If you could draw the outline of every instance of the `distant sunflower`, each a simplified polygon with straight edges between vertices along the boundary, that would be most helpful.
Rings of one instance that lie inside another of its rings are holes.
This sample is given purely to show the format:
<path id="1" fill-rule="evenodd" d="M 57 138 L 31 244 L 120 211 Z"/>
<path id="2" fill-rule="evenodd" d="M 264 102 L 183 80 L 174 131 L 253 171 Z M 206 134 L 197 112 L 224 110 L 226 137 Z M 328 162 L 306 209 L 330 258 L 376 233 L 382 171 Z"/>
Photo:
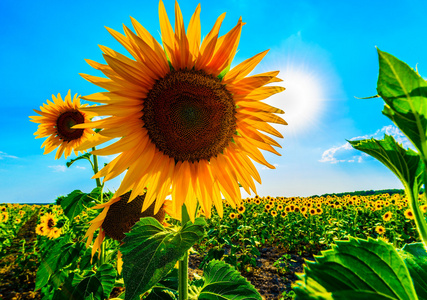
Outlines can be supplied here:
<path id="1" fill-rule="evenodd" d="M 379 234 L 381 235 L 385 233 L 386 229 L 382 226 L 376 226 L 375 231 Z"/>
<path id="2" fill-rule="evenodd" d="M 55 227 L 51 229 L 47 235 L 48 238 L 51 239 L 55 239 L 59 237 L 60 237 L 60 236 L 62 232 L 63 231 L 59 228 Z"/>
<path id="3" fill-rule="evenodd" d="M 390 212 L 386 212 L 383 216 L 383 220 L 386 222 L 390 221 L 392 216 L 392 213 Z"/>
<path id="4" fill-rule="evenodd" d="M 277 211 L 276 210 L 273 210 L 272 209 L 271 214 L 273 217 L 277 216 Z"/>
<path id="5" fill-rule="evenodd" d="M 427 211 L 427 205 L 422 205 L 421 204 L 420 209 L 423 213 L 426 213 Z"/>
<path id="6" fill-rule="evenodd" d="M 229 216 L 230 219 L 235 219 L 236 217 L 236 213 L 230 213 Z"/>
<path id="7" fill-rule="evenodd" d="M 47 100 L 48 104 L 44 104 L 40 107 L 40 111 L 33 110 L 41 116 L 30 116 L 32 122 L 39 123 L 38 130 L 33 134 L 38 138 L 48 137 L 43 143 L 41 147 L 45 147 L 44 155 L 58 148 L 55 159 L 59 159 L 63 153 L 66 159 L 73 151 L 77 156 L 79 152 L 75 150 L 80 144 L 94 134 L 93 130 L 88 128 L 84 129 L 73 129 L 73 125 L 91 122 L 89 119 L 95 115 L 91 112 L 83 112 L 82 108 L 88 105 L 80 105 L 80 98 L 75 94 L 72 101 L 70 89 L 63 102 L 60 93 L 56 97 L 52 94 L 53 102 Z"/>
<path id="8" fill-rule="evenodd" d="M 407 209 L 406 211 L 405 209 L 404 215 L 407 219 L 411 219 L 411 220 L 415 218 L 413 213 L 411 209 Z"/>
<path id="9" fill-rule="evenodd" d="M 47 225 L 45 223 L 41 223 L 37 225 L 35 230 L 36 234 L 44 236 L 48 233 L 47 229 Z"/>
<path id="10" fill-rule="evenodd" d="M 237 209 L 240 214 L 243 214 L 245 211 L 245 206 L 244 205 L 240 205 Z"/>
<path id="11" fill-rule="evenodd" d="M 282 138 L 281 134 L 268 123 L 288 124 L 276 115 L 284 112 L 261 101 L 276 93 L 283 91 L 283 87 L 265 85 L 281 81 L 277 71 L 247 76 L 268 52 L 260 53 L 229 70 L 238 46 L 243 23 L 240 18 L 235 27 L 226 34 L 218 38 L 219 30 L 225 14 L 220 16 L 211 30 L 201 42 L 200 5 L 195 10 L 186 32 L 180 7 L 175 3 L 175 33 L 170 23 L 162 1 L 159 6 L 161 37 L 163 45 L 159 44 L 141 24 L 131 17 L 136 34 L 124 25 L 125 35 L 111 29 L 107 29 L 126 49 L 134 59 L 129 58 L 109 48 L 101 46 L 107 65 L 88 60 L 91 66 L 103 72 L 108 78 L 82 74 L 83 78 L 109 91 L 92 94 L 81 98 L 90 101 L 107 104 L 83 109 L 86 111 L 109 117 L 87 124 L 78 125 L 73 128 L 98 128 L 103 130 L 77 149 L 82 150 L 119 138 L 116 143 L 91 153 L 101 155 L 120 154 L 94 177 L 104 177 L 105 182 L 128 170 L 114 197 L 131 190 L 131 201 L 141 193 L 145 187 L 149 186 L 143 211 L 156 200 L 155 213 L 160 207 L 171 187 L 173 207 L 176 212 L 184 203 L 193 222 L 198 200 L 209 219 L 212 205 L 216 206 L 219 216 L 223 217 L 222 195 L 235 208 L 241 201 L 239 182 L 247 193 L 256 192 L 254 179 L 260 183 L 261 179 L 251 159 L 270 168 L 276 168 L 265 160 L 259 149 L 280 155 L 272 146 L 281 147 L 276 141 L 260 131 Z"/>

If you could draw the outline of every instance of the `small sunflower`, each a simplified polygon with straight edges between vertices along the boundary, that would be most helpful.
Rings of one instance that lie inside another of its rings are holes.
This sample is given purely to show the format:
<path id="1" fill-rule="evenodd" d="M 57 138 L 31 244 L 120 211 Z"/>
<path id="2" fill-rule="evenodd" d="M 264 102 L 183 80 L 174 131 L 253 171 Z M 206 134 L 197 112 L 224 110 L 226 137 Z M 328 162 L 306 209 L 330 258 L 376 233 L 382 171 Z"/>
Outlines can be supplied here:
<path id="1" fill-rule="evenodd" d="M 405 209 L 404 216 L 408 219 L 413 220 L 415 218 L 413 213 L 411 209 L 407 209 L 406 211 Z"/>
<path id="2" fill-rule="evenodd" d="M 240 214 L 243 214 L 245 211 L 245 206 L 244 205 L 240 205 L 237 209 Z"/>
<path id="3" fill-rule="evenodd" d="M 421 204 L 420 209 L 423 213 L 427 213 L 427 205 L 422 205 Z"/>
<path id="4" fill-rule="evenodd" d="M 202 41 L 200 23 L 200 6 L 197 7 L 186 32 L 179 4 L 175 1 L 175 33 L 170 23 L 163 2 L 159 2 L 161 44 L 139 23 L 131 17 L 135 33 L 125 26 L 124 35 L 112 29 L 107 29 L 126 49 L 134 59 L 129 58 L 107 47 L 101 46 L 107 65 L 87 60 L 92 67 L 103 72 L 108 78 L 81 74 L 85 79 L 109 91 L 86 96 L 82 99 L 105 104 L 83 109 L 106 118 L 87 124 L 79 124 L 73 128 L 98 128 L 102 130 L 91 139 L 76 149 L 83 150 L 119 138 L 116 143 L 91 153 L 101 155 L 120 154 L 94 177 L 104 177 L 105 182 L 128 170 L 114 197 L 131 190 L 130 202 L 141 193 L 145 187 L 149 186 L 143 211 L 156 200 L 155 213 L 159 210 L 171 187 L 173 208 L 177 212 L 185 204 L 193 223 L 198 200 L 209 219 L 212 205 L 216 207 L 219 215 L 223 216 L 222 195 L 234 208 L 242 202 L 239 184 L 249 193 L 256 190 L 254 180 L 261 182 L 260 176 L 251 159 L 270 168 L 276 168 L 265 160 L 260 149 L 280 155 L 273 146 L 281 147 L 276 141 L 262 132 L 282 138 L 282 134 L 267 123 L 288 124 L 277 115 L 284 112 L 261 101 L 272 95 L 284 91 L 283 87 L 267 84 L 283 81 L 277 77 L 278 71 L 247 76 L 268 52 L 262 52 L 229 70 L 237 49 L 243 24 L 241 18 L 235 27 L 218 39 L 219 29 L 226 14 L 220 16 L 211 30 Z"/>
<path id="5" fill-rule="evenodd" d="M 47 229 L 47 225 L 45 223 L 41 223 L 37 225 L 35 230 L 36 234 L 44 236 L 47 235 L 48 231 Z"/>
<path id="6" fill-rule="evenodd" d="M 383 235 L 386 231 L 386 229 L 382 226 L 376 226 L 375 230 L 379 235 Z"/>
<path id="7" fill-rule="evenodd" d="M 55 239 L 59 237 L 60 237 L 60 236 L 62 232 L 63 231 L 59 228 L 55 227 L 51 229 L 47 235 L 48 238 L 51 239 Z"/>
<path id="8" fill-rule="evenodd" d="M 272 210 L 271 213 L 272 216 L 275 217 L 277 216 L 277 211 L 276 210 Z"/>
<path id="9" fill-rule="evenodd" d="M 229 216 L 230 219 L 235 219 L 236 218 L 236 214 L 234 213 L 230 213 Z"/>
<path id="10" fill-rule="evenodd" d="M 7 211 L 5 212 L 3 212 L 1 213 L 2 217 L 2 221 L 0 222 L 5 223 L 8 221 L 9 217 L 9 215 Z"/>
<path id="11" fill-rule="evenodd" d="M 316 214 L 321 215 L 323 213 L 323 209 L 321 207 L 317 207 L 316 210 Z"/>
<path id="12" fill-rule="evenodd" d="M 30 116 L 32 122 L 39 123 L 38 130 L 33 134 L 38 138 L 48 137 L 43 143 L 41 147 L 45 147 L 44 155 L 58 148 L 55 159 L 59 159 L 64 154 L 65 159 L 72 154 L 73 150 L 76 155 L 79 153 L 75 149 L 91 136 L 95 133 L 92 129 L 73 129 L 72 127 L 77 124 L 88 123 L 94 114 L 90 112 L 83 112 L 82 108 L 88 105 L 80 105 L 80 98 L 75 94 L 72 101 L 70 89 L 63 102 L 60 93 L 56 97 L 52 94 L 53 102 L 47 100 L 48 104 L 44 104 L 40 107 L 40 111 L 33 110 L 41 116 Z"/>
<path id="13" fill-rule="evenodd" d="M 282 211 L 281 214 L 282 217 L 286 217 L 287 214 L 286 211 Z"/>
<path id="14" fill-rule="evenodd" d="M 390 212 L 386 212 L 383 216 L 383 220 L 386 222 L 390 221 L 392 217 L 392 213 Z"/>
<path id="15" fill-rule="evenodd" d="M 314 208 L 310 208 L 309 211 L 310 215 L 316 215 L 317 214 L 317 210 Z"/>

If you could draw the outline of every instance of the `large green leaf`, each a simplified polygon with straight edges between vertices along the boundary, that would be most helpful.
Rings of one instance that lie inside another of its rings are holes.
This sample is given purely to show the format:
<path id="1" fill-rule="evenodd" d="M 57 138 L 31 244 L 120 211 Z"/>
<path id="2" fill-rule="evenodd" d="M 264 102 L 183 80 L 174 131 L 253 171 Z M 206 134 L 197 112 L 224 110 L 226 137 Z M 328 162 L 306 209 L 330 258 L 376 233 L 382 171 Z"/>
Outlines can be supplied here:
<path id="1" fill-rule="evenodd" d="M 212 260 L 204 269 L 204 280 L 203 285 L 194 285 L 191 290 L 192 299 L 206 300 L 229 299 L 239 300 L 262 299 L 258 291 L 233 267 L 222 261 L 216 260 Z"/>
<path id="2" fill-rule="evenodd" d="M 84 193 L 79 190 L 75 190 L 71 193 L 65 198 L 61 201 L 61 206 L 63 209 L 65 215 L 71 220 L 82 212 L 88 204 L 99 197 L 101 192 L 101 187 L 97 187 L 90 192 L 92 193 Z"/>
<path id="3" fill-rule="evenodd" d="M 351 141 L 348 142 L 356 149 L 362 151 L 372 156 L 377 159 L 390 169 L 401 181 L 404 186 L 410 188 L 416 196 L 418 193 L 420 188 L 423 183 L 423 173 L 424 165 L 417 153 L 410 149 L 405 149 L 395 141 L 393 137 L 386 134 L 383 140 L 369 139 L 365 140 Z"/>
<path id="4" fill-rule="evenodd" d="M 399 253 L 403 259 L 411 275 L 417 294 L 420 299 L 427 299 L 427 252 L 424 247 L 423 243 L 413 243 L 405 245 L 403 249 Z"/>
<path id="5" fill-rule="evenodd" d="M 80 253 L 84 246 L 82 243 L 64 243 L 66 239 L 58 240 L 56 244 L 46 252 L 46 254 L 41 257 L 41 262 L 36 275 L 36 285 L 35 290 L 41 288 L 48 283 L 50 276 L 64 267 L 71 263 L 76 262 L 76 258 L 79 257 Z"/>
<path id="6" fill-rule="evenodd" d="M 135 299 L 139 295 L 149 290 L 158 282 L 169 273 L 179 259 L 200 239 L 204 236 L 204 227 L 206 224 L 204 218 L 197 218 L 194 224 L 189 222 L 177 230 L 163 227 L 156 219 L 150 217 L 148 218 L 143 218 L 133 226 L 131 231 L 127 233 L 124 239 L 124 243 L 120 248 L 123 255 L 123 273 L 126 289 L 126 294 L 125 299 Z"/>
<path id="7" fill-rule="evenodd" d="M 311 299 L 316 299 L 311 297 L 310 291 L 319 291 L 319 284 L 323 290 L 323 294 L 326 292 L 331 293 L 333 300 L 341 295 L 350 295 L 354 292 L 361 293 L 359 299 L 363 299 L 363 295 L 373 295 L 369 299 L 387 299 L 414 300 L 418 299 L 410 274 L 405 264 L 393 246 L 381 240 L 350 238 L 350 241 L 337 241 L 335 246 L 331 250 L 323 251 L 321 256 L 316 257 L 316 262 L 307 262 L 307 266 L 298 287 L 296 288 L 296 292 L 301 294 L 301 290 L 306 292 L 302 293 Z M 345 300 L 345 296 L 340 297 Z"/>
<path id="8" fill-rule="evenodd" d="M 405 63 L 391 55 L 378 49 L 379 61 L 379 76 L 377 86 L 378 94 L 383 98 L 387 105 L 384 107 L 383 114 L 390 118 L 409 139 L 425 158 L 427 158 L 427 104 L 427 83 L 422 77 Z"/>

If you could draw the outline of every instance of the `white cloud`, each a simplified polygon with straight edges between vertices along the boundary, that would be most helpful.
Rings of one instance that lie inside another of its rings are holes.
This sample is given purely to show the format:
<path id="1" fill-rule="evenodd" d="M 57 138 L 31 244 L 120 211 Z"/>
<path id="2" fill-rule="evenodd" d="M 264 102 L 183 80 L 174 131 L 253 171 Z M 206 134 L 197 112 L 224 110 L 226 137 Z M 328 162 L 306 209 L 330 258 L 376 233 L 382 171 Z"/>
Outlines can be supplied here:
<path id="1" fill-rule="evenodd" d="M 347 141 L 346 143 L 339 146 L 336 146 L 326 150 L 323 152 L 322 157 L 319 162 L 333 163 L 332 164 L 345 162 L 356 163 L 354 162 L 361 163 L 364 157 L 369 156 L 364 153 L 354 149 Z M 396 126 L 390 125 L 377 130 L 374 134 L 354 137 L 349 140 L 356 140 L 373 138 L 378 139 L 383 139 L 384 135 L 385 134 L 393 136 L 397 142 L 401 144 L 405 148 L 414 148 L 410 142 Z"/>
<path id="2" fill-rule="evenodd" d="M 17 159 L 18 157 L 12 155 L 8 155 L 7 153 L 0 151 L 0 160 L 7 158 L 10 158 Z"/>
<path id="3" fill-rule="evenodd" d="M 80 169 L 85 170 L 86 168 L 87 167 L 77 166 L 75 167 L 78 169 Z"/>
<path id="4" fill-rule="evenodd" d="M 47 166 L 52 169 L 53 169 L 53 172 L 65 172 L 67 168 L 66 166 L 62 165 L 56 165 L 54 166 Z"/>

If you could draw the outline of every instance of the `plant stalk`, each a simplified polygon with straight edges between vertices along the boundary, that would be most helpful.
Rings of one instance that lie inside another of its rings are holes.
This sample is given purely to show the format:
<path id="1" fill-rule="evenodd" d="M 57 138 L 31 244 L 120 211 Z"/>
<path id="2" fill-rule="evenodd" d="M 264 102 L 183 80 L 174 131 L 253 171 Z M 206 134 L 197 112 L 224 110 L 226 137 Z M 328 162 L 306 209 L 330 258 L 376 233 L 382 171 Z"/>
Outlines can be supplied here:
<path id="1" fill-rule="evenodd" d="M 407 187 L 406 188 L 407 194 L 409 198 L 409 201 L 410 207 L 414 215 L 414 220 L 419 234 L 422 241 L 424 245 L 424 248 L 427 249 L 427 227 L 423 214 L 420 209 L 418 204 L 418 193 L 414 193 L 414 192 L 411 188 Z"/>
<path id="2" fill-rule="evenodd" d="M 179 287 L 178 285 L 179 300 L 187 300 L 188 298 L 188 252 L 187 250 L 182 260 L 179 261 L 178 273 Z M 182 229 L 186 223 L 190 220 L 185 204 L 182 205 L 181 227 Z"/>
<path id="3" fill-rule="evenodd" d="M 97 155 L 92 154 L 93 158 L 93 168 L 94 174 L 97 174 L 99 170 L 98 164 L 98 160 Z M 101 187 L 102 186 L 100 178 L 96 178 L 96 181 L 97 187 Z M 92 151 L 94 151 L 97 149 L 94 147 L 92 147 Z"/>

